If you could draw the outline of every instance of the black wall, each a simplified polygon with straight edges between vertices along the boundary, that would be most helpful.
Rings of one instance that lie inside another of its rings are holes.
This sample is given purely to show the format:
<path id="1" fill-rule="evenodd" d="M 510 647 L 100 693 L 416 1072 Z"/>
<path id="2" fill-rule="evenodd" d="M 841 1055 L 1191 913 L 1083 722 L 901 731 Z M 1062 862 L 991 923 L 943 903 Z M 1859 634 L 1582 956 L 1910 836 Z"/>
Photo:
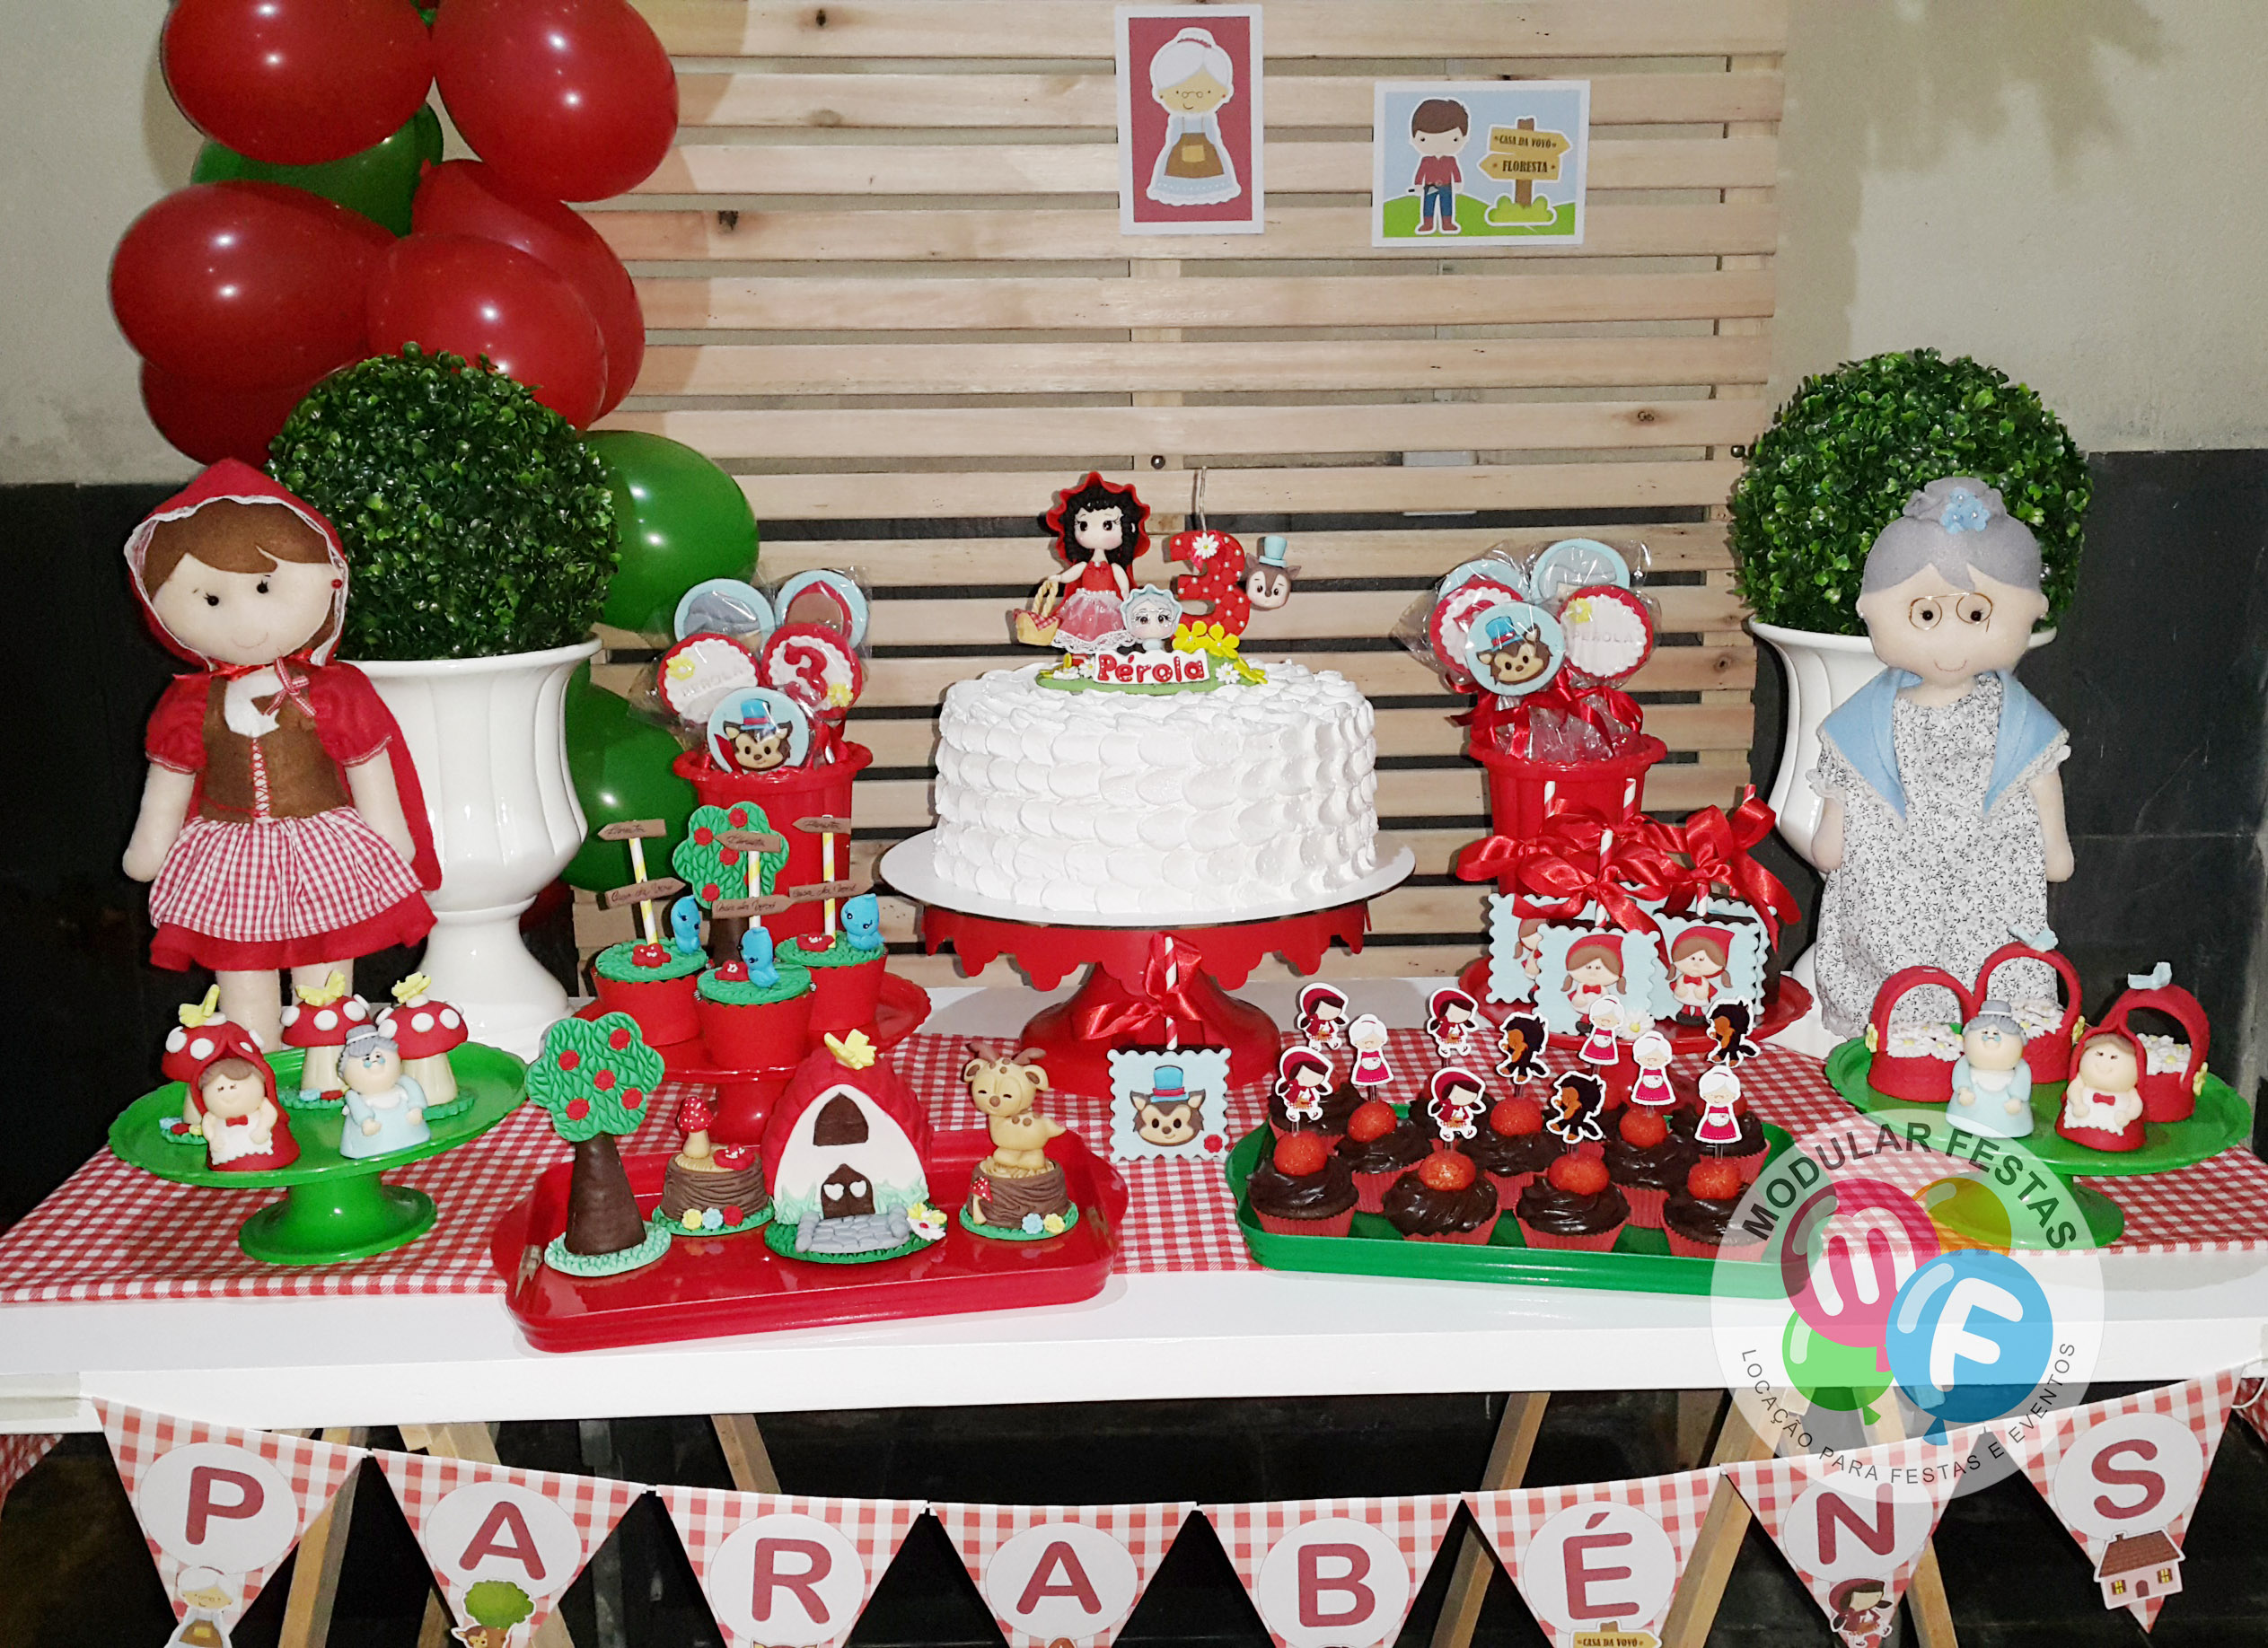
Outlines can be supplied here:
<path id="1" fill-rule="evenodd" d="M 2025 665 L 2024 679 L 2072 731 L 2074 754 L 2064 771 L 2079 872 L 2053 900 L 2052 916 L 2098 1009 L 2127 972 L 2166 958 L 2213 1015 L 2216 1067 L 2233 1074 L 2245 1053 L 2265 884 L 2259 837 L 2264 799 L 2263 682 L 2268 662 L 2268 596 L 2256 588 L 2268 554 L 2268 451 L 2109 455 L 2096 461 L 2097 492 L 2079 597 L 2060 639 Z M 0 487 L 0 561 L 23 600 L 26 641 L 16 676 L 26 695 L 0 746 L 6 826 L 0 858 L 0 1022 L 5 1022 L 13 1104 L 27 1119 L 0 1158 L 0 1225 L 18 1216 L 101 1145 L 110 1118 L 155 1081 L 155 1051 L 176 1007 L 205 982 L 149 969 L 145 892 L 117 868 L 139 798 L 142 723 L 174 664 L 147 636 L 127 587 L 119 548 L 132 526 L 172 487 Z M 1783 713 L 1774 669 L 1759 672 L 1756 774 L 1766 787 L 1776 763 Z M 1810 908 L 1817 881 L 1774 844 L 1775 865 Z M 357 981 L 382 990 L 400 968 L 374 957 Z"/>

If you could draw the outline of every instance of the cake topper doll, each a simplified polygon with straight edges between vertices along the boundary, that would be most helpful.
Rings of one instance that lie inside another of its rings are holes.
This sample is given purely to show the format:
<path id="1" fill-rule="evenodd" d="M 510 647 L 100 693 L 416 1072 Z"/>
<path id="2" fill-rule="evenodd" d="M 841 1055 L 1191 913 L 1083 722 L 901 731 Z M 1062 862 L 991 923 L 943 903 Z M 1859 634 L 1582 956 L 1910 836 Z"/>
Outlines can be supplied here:
<path id="1" fill-rule="evenodd" d="M 2068 879 L 2074 868 L 2057 767 L 2069 751 L 2063 729 L 2012 674 L 2045 607 L 2040 548 L 2030 530 L 2008 513 L 2000 493 L 1973 478 L 1933 481 L 1877 537 L 1867 560 L 1857 609 L 1884 669 L 1822 723 L 1822 756 L 1810 781 L 1825 800 L 1811 855 L 1828 879 L 1820 907 L 1816 965 L 1823 1019 L 1833 1034 L 1858 1035 L 1884 980 L 1904 967 L 1931 965 L 1969 977 L 2013 928 L 2028 932 L 2046 924 L 2046 884 Z M 1953 1015 L 1944 990 L 1913 990 L 1900 1003 L 1901 1021 L 1937 1021 Z M 2015 996 L 2053 995 L 2055 985 L 2044 965 L 2026 962 L 2003 982 Z"/>
<path id="2" fill-rule="evenodd" d="M 1303 986 L 1297 995 L 1297 1030 L 1312 1048 L 1334 1048 L 1343 1046 L 1348 999 L 1336 986 L 1318 981 Z"/>
<path id="3" fill-rule="evenodd" d="M 1436 1072 L 1430 1080 L 1428 1109 L 1435 1121 L 1437 1134 L 1444 1143 L 1454 1139 L 1475 1137 L 1478 1116 L 1488 1108 L 1484 1078 L 1463 1067 L 1451 1065 Z"/>
<path id="4" fill-rule="evenodd" d="M 1499 1027 L 1498 1072 L 1520 1085 L 1543 1074 L 1542 1059 L 1549 1042 L 1549 1031 L 1541 1015 L 1534 1011 L 1519 1011 L 1508 1015 Z"/>
<path id="5" fill-rule="evenodd" d="M 1388 1038 L 1386 1028 L 1377 1015 L 1367 1013 L 1357 1017 L 1347 1026 L 1346 1038 L 1355 1055 L 1349 1082 L 1367 1099 L 1393 1078 L 1385 1053 Z"/>
<path id="6" fill-rule="evenodd" d="M 1569 1071 L 1553 1079 L 1553 1096 L 1545 1122 L 1547 1131 L 1569 1144 L 1604 1139 L 1597 1118 L 1605 1100 L 1605 1085 L 1598 1075 L 1586 1071 Z"/>
<path id="7" fill-rule="evenodd" d="M 1323 1055 L 1308 1047 L 1296 1046 L 1280 1054 L 1273 1096 L 1281 1103 L 1288 1117 L 1320 1123 L 1325 1099 L 1332 1084 L 1333 1072 L 1331 1061 Z"/>
<path id="8" fill-rule="evenodd" d="M 197 1134 L 204 1139 L 212 1168 L 233 1171 L 270 1170 L 288 1166 L 298 1158 L 297 1146 L 279 1104 L 274 1072 L 242 1025 L 216 1025 L 212 1051 L 187 1082 Z"/>
<path id="9" fill-rule="evenodd" d="M 1156 653 L 1167 651 L 1182 621 L 1182 605 L 1172 592 L 1156 585 L 1144 585 L 1135 588 L 1121 603 L 1121 628 L 1108 643 L 1118 650 Z"/>
<path id="10" fill-rule="evenodd" d="M 424 938 L 434 921 L 423 894 L 441 882 L 424 801 L 406 745 L 392 717 L 359 670 L 333 661 L 347 597 L 348 565 L 335 531 L 321 515 L 249 466 L 230 459 L 214 466 L 134 530 L 124 550 L 136 591 L 161 643 L 201 671 L 174 679 L 147 723 L 148 771 L 136 828 L 122 861 L 128 877 L 151 883 L 152 961 L 176 971 L 201 966 L 215 972 L 225 1016 L 272 1048 L 280 1037 L 279 969 L 297 986 L 321 988 L 337 973 L 351 986 L 354 958 Z"/>
<path id="11" fill-rule="evenodd" d="M 1685 928 L 1671 942 L 1669 957 L 1670 993 L 1678 1004 L 1677 1018 L 1682 1021 L 1702 1022 L 1706 1009 L 1724 987 L 1732 946 L 1731 934 L 1719 926 L 1697 925 Z"/>
<path id="12" fill-rule="evenodd" d="M 1478 1043 L 1481 1022 L 1477 1004 L 1470 994 L 1455 986 L 1437 987 L 1429 997 L 1427 1030 L 1433 1040 L 1438 1056 L 1446 1061 L 1462 1058 Z"/>
<path id="13" fill-rule="evenodd" d="M 1761 1049 L 1751 1035 L 1754 1021 L 1754 1011 L 1748 1002 L 1736 998 L 1724 998 L 1712 1004 L 1709 1011 L 1708 1030 L 1710 1043 L 1707 1056 L 1709 1064 L 1730 1067 L 1760 1056 Z"/>
<path id="14" fill-rule="evenodd" d="M 2034 1077 L 2024 1057 L 2026 1034 L 2009 1004 L 1997 997 L 1987 999 L 1962 1028 L 1962 1056 L 1954 1065 L 1948 1120 L 1951 1126 L 1978 1134 L 1999 1137 L 2023 1137 L 2032 1132 L 2034 1118 L 2029 1103 Z"/>
<path id="15" fill-rule="evenodd" d="M 1144 526 L 1149 512 L 1130 486 L 1113 485 L 1092 471 L 1078 487 L 1063 492 L 1041 521 L 1065 567 L 1039 584 L 1029 609 L 1015 614 L 1017 639 L 1086 653 L 1122 627 L 1122 602 L 1132 591 L 1131 565 L 1149 547 Z"/>
<path id="16" fill-rule="evenodd" d="M 1649 1028 L 1636 1037 L 1630 1052 L 1638 1072 L 1632 1082 L 1629 1101 L 1634 1106 L 1661 1109 L 1674 1109 L 1679 1101 L 1667 1074 L 1674 1054 L 1670 1041 L 1660 1030 Z"/>

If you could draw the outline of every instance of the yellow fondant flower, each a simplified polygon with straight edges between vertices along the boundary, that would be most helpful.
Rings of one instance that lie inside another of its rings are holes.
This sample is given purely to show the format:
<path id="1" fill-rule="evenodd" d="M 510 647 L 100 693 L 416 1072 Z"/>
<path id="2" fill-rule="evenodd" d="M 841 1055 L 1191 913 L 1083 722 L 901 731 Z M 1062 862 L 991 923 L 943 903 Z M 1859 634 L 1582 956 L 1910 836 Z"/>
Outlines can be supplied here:
<path id="1" fill-rule="evenodd" d="M 875 1061 L 878 1052 L 863 1030 L 853 1030 L 848 1037 L 840 1039 L 831 1033 L 823 1034 L 822 1040 L 838 1062 L 848 1069 L 861 1070 L 870 1067 Z"/>
<path id="2" fill-rule="evenodd" d="M 182 1004 L 178 1010 L 179 1021 L 183 1028 L 194 1029 L 215 1021 L 221 1016 L 218 1008 L 219 991 L 216 984 L 209 987 L 199 1002 Z"/>
<path id="3" fill-rule="evenodd" d="M 1065 1219 L 1059 1214 L 1049 1214 L 1042 1221 L 1042 1227 L 1048 1235 L 1059 1235 L 1067 1228 Z"/>
<path id="4" fill-rule="evenodd" d="M 411 1004 L 426 995 L 431 987 L 431 979 L 426 976 L 420 973 L 409 976 L 393 986 L 392 995 L 397 1003 L 406 1005 Z M 331 981 L 343 995 L 344 979 L 335 973 Z"/>

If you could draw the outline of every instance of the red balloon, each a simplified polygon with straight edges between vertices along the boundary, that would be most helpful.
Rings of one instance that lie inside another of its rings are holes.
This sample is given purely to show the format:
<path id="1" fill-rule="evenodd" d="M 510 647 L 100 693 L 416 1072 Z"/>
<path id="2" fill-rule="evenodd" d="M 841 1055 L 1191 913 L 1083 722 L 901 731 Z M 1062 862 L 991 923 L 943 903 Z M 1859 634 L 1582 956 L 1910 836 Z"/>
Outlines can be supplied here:
<path id="1" fill-rule="evenodd" d="M 163 27 L 162 56 L 167 83 L 182 112 L 206 135 L 251 159 L 276 164 L 313 164 L 343 159 L 382 142 L 412 117 L 425 101 L 434 77 L 430 34 L 411 0 L 177 0 Z"/>
<path id="2" fill-rule="evenodd" d="M 190 187 L 162 198 L 131 224 L 114 254 L 110 275 L 110 300 L 121 330 L 137 353 L 171 375 L 224 388 L 244 390 L 306 383 L 363 354 L 368 285 L 392 239 L 385 229 L 356 213 L 302 190 L 262 181 L 232 180 Z"/>
<path id="3" fill-rule="evenodd" d="M 198 462 L 208 464 L 231 457 L 259 467 L 267 462 L 270 443 L 312 383 L 251 390 L 229 390 L 174 376 L 145 361 L 141 370 L 141 393 L 147 416 L 170 443 Z"/>
<path id="4" fill-rule="evenodd" d="M 614 252 L 583 217 L 557 201 L 515 192 L 487 163 L 455 160 L 428 171 L 415 197 L 412 223 L 417 232 L 470 235 L 510 245 L 535 258 L 573 285 L 598 323 L 607 348 L 607 383 L 597 414 L 602 416 L 631 392 L 645 349 L 644 320 L 633 282 Z"/>
<path id="5" fill-rule="evenodd" d="M 374 352 L 391 354 L 412 341 L 429 353 L 444 350 L 471 359 L 481 357 L 532 390 L 539 400 L 580 428 L 595 416 L 607 378 L 605 344 L 590 310 L 568 283 L 535 259 L 503 243 L 463 235 L 416 233 L 395 243 L 370 290 L 369 339 Z"/>
<path id="6" fill-rule="evenodd" d="M 562 200 L 595 200 L 623 193 L 650 175 L 667 153 L 675 135 L 678 104 L 674 74 L 663 46 L 642 17 L 622 0 L 447 0 L 437 15 L 434 36 L 438 85 L 458 130 L 481 158 L 520 189 Z"/>

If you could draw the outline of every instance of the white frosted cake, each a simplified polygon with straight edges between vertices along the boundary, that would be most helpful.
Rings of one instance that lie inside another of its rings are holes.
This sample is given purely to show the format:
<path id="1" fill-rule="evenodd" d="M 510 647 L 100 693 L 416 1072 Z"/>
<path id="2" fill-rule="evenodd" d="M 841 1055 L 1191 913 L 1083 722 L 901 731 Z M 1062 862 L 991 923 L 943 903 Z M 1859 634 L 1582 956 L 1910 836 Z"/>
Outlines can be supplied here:
<path id="1" fill-rule="evenodd" d="M 1377 869 L 1374 710 L 1343 677 L 1279 662 L 1264 665 L 1265 683 L 1172 694 L 1062 690 L 1038 684 L 1039 666 L 994 672 L 951 687 L 943 700 L 936 793 L 935 874 L 952 886 L 989 899 L 1069 915 L 1205 911 L 1233 920 L 1235 911 L 1292 902 L 1321 904 Z"/>

